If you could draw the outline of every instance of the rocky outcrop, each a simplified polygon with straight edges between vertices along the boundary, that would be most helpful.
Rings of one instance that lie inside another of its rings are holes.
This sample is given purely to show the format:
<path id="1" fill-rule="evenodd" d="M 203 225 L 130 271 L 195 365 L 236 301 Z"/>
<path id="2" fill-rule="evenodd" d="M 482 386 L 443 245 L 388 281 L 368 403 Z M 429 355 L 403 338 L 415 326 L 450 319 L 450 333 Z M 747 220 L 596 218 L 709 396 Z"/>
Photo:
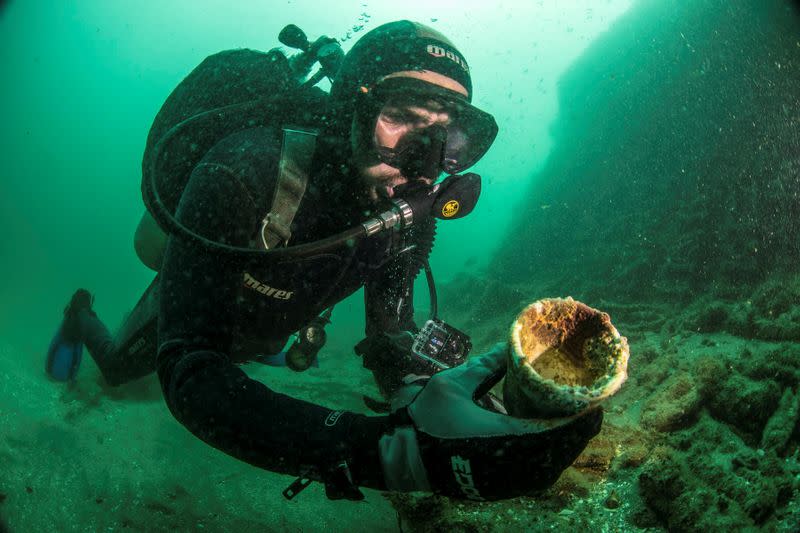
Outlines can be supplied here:
<path id="1" fill-rule="evenodd" d="M 659 297 L 684 301 L 710 291 L 736 296 L 780 272 L 795 272 L 800 256 L 800 103 L 800 49 L 797 45 L 798 12 L 785 2 L 703 0 L 695 2 L 669 1 L 641 3 L 584 54 L 560 81 L 559 107 L 561 114 L 553 130 L 554 148 L 545 167 L 537 176 L 508 238 L 513 245 L 502 248 L 492 270 L 506 274 L 512 283 L 523 279 L 536 284 L 543 294 L 570 294 L 589 303 L 601 297 L 631 301 Z M 548 205 L 545 215 L 529 216 L 531 208 Z M 711 327 L 718 318 L 710 314 Z"/>

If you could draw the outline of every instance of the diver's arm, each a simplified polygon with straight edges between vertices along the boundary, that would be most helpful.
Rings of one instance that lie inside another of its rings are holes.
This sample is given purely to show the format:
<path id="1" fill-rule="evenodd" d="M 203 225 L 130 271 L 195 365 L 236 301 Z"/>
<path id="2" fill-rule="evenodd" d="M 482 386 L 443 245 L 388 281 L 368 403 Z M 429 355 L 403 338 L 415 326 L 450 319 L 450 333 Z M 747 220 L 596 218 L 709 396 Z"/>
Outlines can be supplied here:
<path id="1" fill-rule="evenodd" d="M 535 426 L 482 410 L 473 400 L 500 378 L 506 358 L 503 349 L 432 377 L 428 385 L 413 384 L 406 390 L 410 405 L 398 405 L 390 416 L 372 417 L 331 410 L 283 395 L 250 378 L 232 363 L 225 349 L 230 345 L 233 317 L 230 305 L 241 281 L 241 265 L 203 252 L 174 236 L 169 237 L 163 265 L 160 303 L 158 373 L 167 404 L 176 418 L 198 437 L 218 449 L 260 468 L 324 481 L 329 498 L 363 499 L 356 486 L 405 491 L 435 491 L 449 496 L 494 499 L 512 497 L 553 482 L 599 428 L 598 418 L 583 419 L 555 428 Z M 226 238 L 239 246 L 247 236 L 239 230 L 254 211 L 243 196 L 236 176 L 223 166 L 207 164 L 195 170 L 176 216 L 184 224 L 208 238 Z"/>
<path id="2" fill-rule="evenodd" d="M 372 371 L 381 394 L 388 400 L 396 392 L 403 383 L 403 378 L 409 374 L 424 375 L 431 375 L 437 370 L 429 362 L 421 360 L 413 355 L 410 348 L 418 328 L 414 321 L 413 286 L 419 267 L 413 255 L 401 255 L 391 261 L 373 274 L 365 285 L 365 302 L 366 338 L 356 345 L 355 350 L 363 359 L 363 366 Z"/>
<path id="3" fill-rule="evenodd" d="M 312 479 L 326 481 L 333 477 L 339 464 L 346 462 L 355 485 L 385 489 L 377 445 L 380 438 L 389 428 L 387 417 L 369 417 L 341 411 L 334 411 L 275 392 L 259 382 L 251 379 L 240 369 L 232 364 L 224 352 L 182 342 L 174 342 L 159 351 L 158 371 L 167 404 L 174 416 L 196 436 L 216 448 L 250 464 L 276 472 L 295 475 L 303 475 Z"/>
<path id="4" fill-rule="evenodd" d="M 312 479 L 330 480 L 342 462 L 346 462 L 355 484 L 377 488 L 385 487 L 377 449 L 379 437 L 387 430 L 388 417 L 371 417 L 332 410 L 281 394 L 250 378 L 231 362 L 228 352 L 235 324 L 233 303 L 242 280 L 242 265 L 232 259 L 209 254 L 174 236 L 169 236 L 162 268 L 159 329 L 158 373 L 167 405 L 176 418 L 195 435 L 214 447 L 253 465 L 281 473 L 304 475 Z M 251 196 L 252 190 L 243 186 L 242 176 L 228 165 L 205 161 L 195 169 L 184 193 L 176 216 L 183 224 L 207 237 L 237 245 L 246 245 L 264 202 Z"/>
<path id="5" fill-rule="evenodd" d="M 432 250 L 436 231 L 436 220 L 432 218 L 415 222 L 405 243 L 408 247 L 377 270 L 365 282 L 365 293 L 366 335 L 369 337 L 389 332 L 410 331 L 415 333 L 418 329 L 414 321 L 414 311 L 413 298 L 414 282 L 423 266 L 427 261 Z"/>
<path id="6" fill-rule="evenodd" d="M 375 272 L 370 277 L 365 284 L 365 311 L 366 327 L 365 332 L 368 337 L 389 332 L 416 331 L 417 327 L 414 321 L 413 290 L 414 278 L 411 265 L 406 257 L 401 256 L 394 259 Z"/>

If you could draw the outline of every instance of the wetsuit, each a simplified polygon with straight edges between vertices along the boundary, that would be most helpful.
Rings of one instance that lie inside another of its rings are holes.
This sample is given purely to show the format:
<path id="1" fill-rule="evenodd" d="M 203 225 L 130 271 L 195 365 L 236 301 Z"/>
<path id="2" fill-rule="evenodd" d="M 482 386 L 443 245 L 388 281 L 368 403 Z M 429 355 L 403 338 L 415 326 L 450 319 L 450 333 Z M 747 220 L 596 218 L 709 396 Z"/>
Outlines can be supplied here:
<path id="1" fill-rule="evenodd" d="M 384 487 L 378 454 L 378 437 L 387 429 L 388 418 L 337 412 L 275 392 L 262 383 L 251 379 L 235 364 L 280 350 L 289 336 L 327 308 L 365 286 L 367 336 L 413 328 L 412 281 L 418 271 L 413 252 L 397 253 L 415 240 L 413 234 L 404 240 L 394 233 L 360 240 L 333 253 L 281 263 L 247 260 L 209 254 L 176 237 L 169 238 L 160 274 L 157 369 L 167 404 L 176 418 L 198 437 L 217 448 L 248 463 L 274 471 L 325 479 L 326 471 L 345 459 L 357 485 Z M 271 205 L 280 155 L 281 131 L 262 127 L 234 133 L 216 144 L 194 168 L 175 215 L 186 226 L 208 238 L 238 246 L 258 246 L 261 220 Z M 341 165 L 327 161 L 324 155 L 316 158 L 308 186 L 292 226 L 291 245 L 315 241 L 362 223 L 368 208 L 356 193 L 355 176 L 341 175 Z M 105 340 L 105 354 L 96 339 L 86 343 L 105 375 L 116 373 L 115 381 L 125 381 L 125 353 L 109 352 L 114 345 L 99 327 L 89 328 Z M 401 374 L 396 367 L 386 371 L 396 379 Z M 381 383 L 380 369 L 372 367 Z"/>

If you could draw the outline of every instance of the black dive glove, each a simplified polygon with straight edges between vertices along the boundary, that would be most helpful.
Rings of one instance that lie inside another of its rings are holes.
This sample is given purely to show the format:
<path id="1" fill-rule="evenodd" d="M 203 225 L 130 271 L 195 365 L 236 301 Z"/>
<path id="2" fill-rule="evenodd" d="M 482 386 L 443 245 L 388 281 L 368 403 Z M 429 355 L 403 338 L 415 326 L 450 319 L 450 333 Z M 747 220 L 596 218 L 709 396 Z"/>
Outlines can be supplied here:
<path id="1" fill-rule="evenodd" d="M 354 347 L 354 351 L 362 357 L 364 367 L 372 371 L 379 389 L 385 398 L 390 398 L 404 385 L 403 378 L 409 374 L 430 376 L 442 369 L 435 365 L 414 355 L 411 350 L 414 339 L 414 333 L 409 331 L 399 331 L 395 333 L 382 333 L 365 338 Z"/>
<path id="2" fill-rule="evenodd" d="M 497 500 L 524 495 L 550 487 L 584 449 L 590 439 L 599 432 L 602 421 L 602 412 L 599 408 L 583 415 L 564 419 L 546 420 L 525 420 L 515 418 L 479 407 L 476 403 L 505 374 L 507 345 L 498 345 L 489 353 L 474 357 L 464 364 L 438 373 L 422 386 L 419 381 L 402 388 L 393 402 L 396 409 L 391 416 L 395 430 L 380 439 L 379 447 L 385 482 L 389 490 L 406 491 L 431 491 L 453 497 L 481 500 Z"/>

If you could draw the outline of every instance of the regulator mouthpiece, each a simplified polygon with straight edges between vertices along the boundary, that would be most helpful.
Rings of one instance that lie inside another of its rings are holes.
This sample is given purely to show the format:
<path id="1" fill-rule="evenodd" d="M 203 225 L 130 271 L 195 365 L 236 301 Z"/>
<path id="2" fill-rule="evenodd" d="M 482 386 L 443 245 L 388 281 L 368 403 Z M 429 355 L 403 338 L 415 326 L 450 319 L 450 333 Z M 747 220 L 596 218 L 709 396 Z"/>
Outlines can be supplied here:
<path id="1" fill-rule="evenodd" d="M 436 180 L 442 172 L 447 136 L 447 131 L 443 126 L 435 125 L 427 128 L 411 132 L 402 137 L 395 148 L 378 147 L 379 159 L 384 163 L 400 170 L 405 177 L 412 179 L 421 177 Z"/>

